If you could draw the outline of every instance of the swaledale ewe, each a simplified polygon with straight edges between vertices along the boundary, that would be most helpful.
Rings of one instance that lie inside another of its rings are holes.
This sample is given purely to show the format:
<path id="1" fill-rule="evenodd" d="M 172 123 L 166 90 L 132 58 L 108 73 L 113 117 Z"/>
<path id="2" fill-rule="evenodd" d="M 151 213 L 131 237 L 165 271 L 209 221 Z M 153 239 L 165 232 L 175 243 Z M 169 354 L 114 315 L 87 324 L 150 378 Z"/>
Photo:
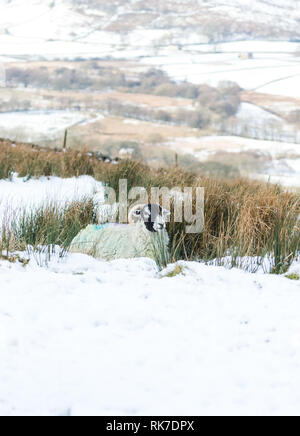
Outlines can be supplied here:
<path id="1" fill-rule="evenodd" d="M 169 246 L 169 238 L 166 229 L 166 223 L 170 213 L 157 204 L 149 204 L 147 205 L 138 205 L 132 208 L 129 213 L 129 224 L 116 224 L 108 223 L 100 225 L 90 225 L 80 232 L 73 240 L 70 247 L 70 252 L 87 254 L 100 259 L 108 261 L 118 259 L 122 259 L 148 257 L 159 263 L 168 261 L 169 255 L 168 244 Z"/>

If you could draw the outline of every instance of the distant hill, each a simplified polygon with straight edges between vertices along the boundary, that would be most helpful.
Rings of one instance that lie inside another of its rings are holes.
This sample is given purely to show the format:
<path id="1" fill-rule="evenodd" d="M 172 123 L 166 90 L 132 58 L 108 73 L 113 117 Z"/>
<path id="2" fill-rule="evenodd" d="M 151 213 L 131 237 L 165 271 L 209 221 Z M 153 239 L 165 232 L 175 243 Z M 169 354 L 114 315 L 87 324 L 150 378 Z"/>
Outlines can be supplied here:
<path id="1" fill-rule="evenodd" d="M 300 38 L 300 13 L 299 2 L 292 0 L 232 0 L 228 1 L 220 0 L 152 0 L 147 1 L 125 0 L 75 0 L 70 0 L 76 9 L 89 17 L 94 14 L 98 16 L 105 29 L 113 32 L 120 31 L 124 33 L 131 32 L 140 28 L 147 29 L 161 29 L 171 31 L 170 40 L 174 35 L 178 41 L 178 30 L 181 34 L 184 39 L 188 35 L 182 34 L 182 30 L 191 35 L 197 40 L 197 35 L 203 36 L 214 42 L 226 39 L 246 37 L 251 38 L 289 39 Z"/>
<path id="2" fill-rule="evenodd" d="M 243 39 L 300 40 L 300 13 L 299 2 L 292 0 L 211 0 L 150 0 L 146 1 L 132 0 L 42 0 L 0 0 L 0 55 L 36 53 L 41 55 L 46 48 L 40 44 L 47 43 L 46 54 L 68 55 L 73 52 L 86 54 L 93 47 L 101 44 L 101 56 L 104 52 L 107 56 L 114 50 L 134 50 L 143 48 L 146 52 L 154 47 L 189 45 Z"/>

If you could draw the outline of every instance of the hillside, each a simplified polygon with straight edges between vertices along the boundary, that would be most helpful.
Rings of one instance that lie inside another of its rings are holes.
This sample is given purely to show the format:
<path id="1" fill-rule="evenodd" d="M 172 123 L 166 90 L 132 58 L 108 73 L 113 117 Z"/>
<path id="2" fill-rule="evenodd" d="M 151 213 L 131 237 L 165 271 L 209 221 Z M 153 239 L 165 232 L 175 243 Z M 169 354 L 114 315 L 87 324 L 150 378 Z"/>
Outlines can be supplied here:
<path id="1" fill-rule="evenodd" d="M 148 1 L 116 0 L 109 2 L 101 0 L 60 0 L 50 1 L 30 0 L 26 3 L 16 0 L 0 0 L 1 11 L 0 22 L 0 137 L 55 147 L 62 147 L 65 128 L 69 129 L 68 146 L 75 148 L 85 147 L 114 157 L 126 151 L 156 167 L 174 163 L 174 153 L 181 154 L 181 165 L 198 170 L 199 161 L 211 175 L 243 175 L 268 178 L 292 186 L 299 185 L 299 145 L 300 90 L 299 85 L 300 67 L 299 58 L 300 48 L 299 11 L 294 2 L 256 0 L 249 5 L 246 0 L 233 0 L 229 4 L 219 0 Z M 245 92 L 235 92 L 236 87 L 229 86 L 234 92 L 229 94 L 221 89 L 230 82 L 237 83 Z M 222 135 L 221 143 L 214 135 Z M 251 143 L 241 137 L 256 140 Z M 212 142 L 205 139 L 212 134 Z"/>
<path id="2" fill-rule="evenodd" d="M 196 44 L 242 39 L 300 40 L 300 30 L 299 26 L 300 12 L 295 1 L 254 0 L 249 7 L 246 0 L 232 0 L 229 4 L 222 0 L 196 0 L 164 1 L 153 0 L 146 2 L 131 0 L 113 0 L 109 2 L 102 0 L 55 0 L 51 1 L 31 0 L 24 2 L 20 0 L 0 0 L 1 13 L 0 20 L 0 32 L 1 54 L 23 56 L 27 55 L 70 56 L 73 52 L 77 55 L 119 55 L 125 50 L 135 56 L 137 50 L 144 55 L 170 45 L 179 45 L 179 48 Z"/>

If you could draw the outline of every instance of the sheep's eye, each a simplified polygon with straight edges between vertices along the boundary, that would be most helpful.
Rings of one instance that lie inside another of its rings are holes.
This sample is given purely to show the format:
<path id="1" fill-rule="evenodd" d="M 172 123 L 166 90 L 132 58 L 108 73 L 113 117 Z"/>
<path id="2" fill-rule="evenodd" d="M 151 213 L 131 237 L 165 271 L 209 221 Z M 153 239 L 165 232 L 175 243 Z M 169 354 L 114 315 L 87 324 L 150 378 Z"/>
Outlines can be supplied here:
<path id="1" fill-rule="evenodd" d="M 140 214 L 141 216 L 141 211 L 139 210 L 138 210 L 134 213 L 139 216 Z"/>

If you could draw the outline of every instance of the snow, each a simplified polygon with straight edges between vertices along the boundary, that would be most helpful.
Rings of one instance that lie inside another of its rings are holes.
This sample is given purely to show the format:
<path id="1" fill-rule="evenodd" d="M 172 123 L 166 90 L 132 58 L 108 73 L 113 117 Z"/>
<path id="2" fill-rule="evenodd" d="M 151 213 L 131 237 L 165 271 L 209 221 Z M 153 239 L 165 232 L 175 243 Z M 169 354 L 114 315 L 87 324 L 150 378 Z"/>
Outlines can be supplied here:
<path id="1" fill-rule="evenodd" d="M 286 187 L 291 186 L 300 187 L 300 159 L 299 157 L 296 159 L 284 159 L 274 160 L 272 163 L 265 171 L 264 177 L 269 179 L 273 183 L 279 183 Z"/>
<path id="2" fill-rule="evenodd" d="M 221 81 L 232 81 L 237 83 L 246 90 L 256 90 L 263 93 L 280 95 L 292 97 L 300 97 L 299 88 L 300 65 L 298 59 L 293 55 L 300 49 L 300 44 L 292 42 L 268 41 L 262 40 L 258 41 L 247 40 L 236 42 L 231 42 L 220 44 L 200 44 L 196 46 L 192 46 L 175 54 L 167 53 L 142 60 L 147 64 L 159 67 L 165 71 L 174 79 L 180 81 L 185 80 L 197 84 L 206 83 L 216 87 Z M 245 53 L 253 53 L 253 59 L 240 59 L 239 55 Z"/>
<path id="3" fill-rule="evenodd" d="M 298 172 L 300 176 L 300 159 L 286 159 L 286 163 L 294 172 Z"/>
<path id="4" fill-rule="evenodd" d="M 291 98 L 299 97 L 300 95 L 299 90 L 298 92 L 299 87 L 300 73 L 295 77 L 291 77 L 286 79 L 283 79 L 277 82 L 268 84 L 259 88 L 258 91 L 264 93 L 269 94 L 273 94 L 282 96 L 293 97 Z"/>
<path id="5" fill-rule="evenodd" d="M 299 415 L 300 399 L 300 322 L 299 317 L 300 283 L 281 277 L 248 273 L 195 263 L 181 262 L 183 273 L 173 278 L 162 277 L 153 261 L 147 259 L 121 260 L 107 263 L 82 255 L 70 255 L 62 260 L 54 256 L 47 267 L 38 267 L 33 259 L 27 267 L 0 260 L 1 303 L 0 308 L 0 415 L 227 415 Z"/>
<path id="6" fill-rule="evenodd" d="M 253 104 L 242 102 L 239 110 L 236 116 L 241 123 L 254 123 L 258 126 L 261 127 L 272 123 L 277 124 L 281 124 L 283 122 L 282 118 L 278 117 L 267 111 Z"/>
<path id="7" fill-rule="evenodd" d="M 124 119 L 123 122 L 124 124 L 137 125 L 141 124 L 141 121 L 136 119 Z"/>
<path id="8" fill-rule="evenodd" d="M 300 155 L 300 144 L 295 144 L 282 142 L 258 140 L 235 136 L 209 136 L 207 137 L 202 137 L 196 138 L 197 143 L 199 148 L 204 146 L 209 149 L 210 149 L 214 146 L 219 149 L 223 149 L 223 151 L 239 153 L 245 151 L 258 151 L 264 154 L 269 155 L 275 158 L 284 154 L 286 158 L 290 155 Z"/>
<path id="9" fill-rule="evenodd" d="M 288 53 L 293 54 L 298 43 L 296 43 L 285 41 L 277 41 L 255 40 L 247 40 L 243 41 L 237 41 L 218 44 L 216 46 L 217 50 L 221 50 L 223 52 L 233 52 L 235 51 L 239 53 L 255 52 L 258 53 L 273 53 L 275 54 L 279 52 Z"/>
<path id="10" fill-rule="evenodd" d="M 210 135 L 212 136 L 188 137 L 180 137 L 175 140 L 171 140 L 166 144 L 172 147 L 183 150 L 187 153 L 191 153 L 198 157 L 199 153 L 203 158 L 203 153 L 208 157 L 220 151 L 231 153 L 252 152 L 258 152 L 264 155 L 272 157 L 274 159 L 284 156 L 287 158 L 290 156 L 296 158 L 300 157 L 300 144 L 263 140 L 252 139 L 239 136 L 226 136 Z"/>
<path id="11" fill-rule="evenodd" d="M 247 132 L 246 136 L 250 136 L 254 138 L 258 138 L 271 140 L 278 135 L 282 141 L 291 142 L 300 142 L 300 135 L 295 126 L 288 123 L 282 118 L 273 114 L 269 111 L 261 108 L 253 104 L 242 102 L 236 117 L 238 121 L 234 127 L 234 133 L 243 136 L 243 133 Z"/>
<path id="12" fill-rule="evenodd" d="M 300 262 L 296 262 L 290 267 L 288 275 L 289 274 L 297 274 L 300 278 Z"/>
<path id="13" fill-rule="evenodd" d="M 279 184 L 285 187 L 290 188 L 300 188 L 300 173 L 296 174 L 290 173 L 292 174 L 284 173 L 274 174 L 274 171 L 266 171 L 266 174 L 256 174 L 254 173 L 250 175 L 251 178 L 275 184 Z"/>
<path id="14" fill-rule="evenodd" d="M 15 217 L 21 212 L 29 213 L 40 208 L 49 205 L 62 207 L 74 201 L 78 201 L 90 198 L 97 194 L 97 202 L 99 203 L 100 199 L 104 198 L 103 184 L 97 181 L 93 178 L 89 176 L 83 176 L 76 178 L 62 179 L 58 177 L 42 177 L 38 179 L 30 179 L 17 177 L 17 175 L 13 175 L 12 180 L 0 180 L 0 229 L 2 222 L 10 217 Z"/>
<path id="15" fill-rule="evenodd" d="M 29 247 L 27 252 L 18 254 L 21 259 L 29 259 L 28 265 L 0 260 L 0 416 L 38 415 L 63 416 L 96 415 L 298 415 L 300 404 L 300 322 L 299 318 L 300 282 L 289 280 L 285 277 L 263 274 L 265 268 L 259 268 L 256 274 L 193 262 L 179 262 L 161 271 L 151 259 L 135 259 L 106 262 L 79 254 L 71 254 L 61 257 L 62 251 L 58 246 L 52 254 L 41 247 L 35 250 Z M 14 175 L 11 180 L 0 180 L 0 222 L 6 209 L 31 211 L 46 204 L 55 204 L 59 207 L 69 202 L 93 197 L 95 204 L 103 203 L 103 185 L 89 176 L 67 179 L 48 177 L 27 180 Z M 288 273 L 299 274 L 300 261 L 295 261 Z M 178 266 L 180 273 L 171 278 L 167 276 Z"/>
<path id="16" fill-rule="evenodd" d="M 100 5 L 94 10 L 76 8 L 71 1 L 57 0 L 52 3 L 39 0 L 29 0 L 25 2 L 18 0 L 0 0 L 1 9 L 0 24 L 0 61 L 39 59 L 74 59 L 78 57 L 89 59 L 96 57 L 111 57 L 117 59 L 134 59 L 163 69 L 174 79 L 215 85 L 224 80 L 235 81 L 246 89 L 259 89 L 263 92 L 300 97 L 300 92 L 297 83 L 300 73 L 299 61 L 293 56 L 300 46 L 298 42 L 264 40 L 251 40 L 235 41 L 247 35 L 233 33 L 231 42 L 207 44 L 209 37 L 194 30 L 199 27 L 199 19 L 204 13 L 207 17 L 207 26 L 212 25 L 219 16 L 230 17 L 234 26 L 240 22 L 242 28 L 245 23 L 252 24 L 255 38 L 255 23 L 260 23 L 273 30 L 275 21 L 277 25 L 277 38 L 297 38 L 298 32 L 299 9 L 294 2 L 274 3 L 257 0 L 250 5 L 249 1 L 239 0 L 225 4 L 223 0 L 194 2 L 181 0 L 182 6 L 176 2 L 166 13 L 152 5 L 154 15 L 148 24 L 140 25 L 130 15 L 147 13 L 147 7 L 138 9 L 134 1 L 124 0 L 109 12 Z M 244 60 L 239 58 L 239 53 L 254 53 L 254 59 Z M 129 26 L 127 33 L 118 31 L 118 24 L 122 25 Z M 110 25 L 117 26 L 115 31 L 110 30 Z M 185 24 L 184 33 L 180 28 Z"/>
<path id="17" fill-rule="evenodd" d="M 201 162 L 213 161 L 215 156 L 219 153 L 251 153 L 258 154 L 266 157 L 266 163 L 261 173 L 256 173 L 257 169 L 248 170 L 244 175 L 254 179 L 264 180 L 271 183 L 280 184 L 286 187 L 300 187 L 300 144 L 273 141 L 269 140 L 259 140 L 236 136 L 213 136 L 191 137 L 179 137 L 175 139 L 171 139 L 165 145 L 180 153 L 190 154 Z M 261 110 L 260 119 L 253 125 L 253 131 L 257 133 L 258 128 L 267 127 L 267 123 L 275 120 L 277 123 L 276 117 L 269 116 L 268 112 Z M 244 105 L 238 116 L 241 123 L 248 112 L 250 117 L 253 110 L 260 112 L 259 108 L 249 109 L 252 105 Z M 248 127 L 248 133 L 251 133 L 251 123 Z"/>
<path id="18" fill-rule="evenodd" d="M 93 119 L 89 120 L 89 115 L 81 112 L 71 111 L 19 111 L 15 112 L 0 113 L 0 135 L 3 137 L 7 137 L 13 140 L 19 139 L 30 142 L 38 141 L 42 139 L 54 139 L 60 136 L 65 129 L 78 124 L 97 121 L 97 119 Z M 99 119 L 103 118 L 99 115 Z"/>
<path id="19" fill-rule="evenodd" d="M 29 0 L 25 3 L 20 0 L 1 0 L 0 35 L 3 54 L 32 55 L 40 54 L 48 56 L 56 53 L 58 57 L 65 53 L 89 56 L 91 52 L 95 54 L 100 51 L 101 55 L 105 52 L 109 54 L 113 45 L 117 48 L 119 57 L 122 49 L 133 53 L 148 54 L 161 45 L 181 43 L 182 44 L 195 44 L 209 41 L 209 34 L 203 35 L 194 29 L 201 24 L 198 17 L 205 13 L 208 25 L 215 22 L 220 14 L 225 17 L 231 17 L 233 24 L 250 22 L 253 26 L 253 36 L 255 36 L 255 23 L 262 23 L 266 26 L 266 30 L 272 29 L 276 21 L 278 27 L 277 34 L 297 36 L 299 12 L 295 2 L 286 2 L 275 5 L 258 0 L 251 3 L 240 0 L 226 4 L 223 0 L 213 1 L 201 1 L 197 2 L 181 0 L 165 12 L 151 4 L 154 14 L 153 19 L 141 26 L 139 20 L 135 23 L 134 19 L 130 18 L 130 14 L 138 14 L 149 13 L 149 9 L 141 6 L 137 8 L 135 0 L 123 0 L 109 11 L 100 4 L 92 10 L 85 5 L 83 11 L 75 7 L 74 2 L 63 0 L 57 0 L 53 2 L 46 2 L 39 0 Z M 248 50 L 256 47 L 254 43 L 233 42 L 220 45 L 225 50 Z M 110 27 L 119 24 L 129 26 L 128 31 L 122 35 L 119 31 L 109 31 Z M 274 41 L 269 41 L 264 44 L 264 50 L 260 46 L 258 50 L 276 51 Z M 246 36 L 242 33 L 232 35 L 233 40 Z M 280 50 L 286 50 L 287 44 L 279 41 Z M 181 31 L 181 26 L 185 24 L 185 32 Z M 55 46 L 58 41 L 59 45 Z"/>
<path id="20" fill-rule="evenodd" d="M 296 188 L 300 187 L 300 144 L 293 144 L 281 142 L 256 140 L 239 137 L 206 137 L 198 139 L 198 145 L 205 148 L 193 154 L 200 160 L 207 160 L 213 153 L 221 150 L 232 153 L 249 152 L 257 152 L 271 158 L 270 162 L 265 167 L 262 174 L 253 172 L 247 175 L 251 178 L 261 180 L 275 184 L 279 184 L 285 187 L 289 187 Z"/>
<path id="21" fill-rule="evenodd" d="M 295 86 L 296 80 L 299 84 L 300 66 L 292 54 L 280 53 L 266 55 L 254 52 L 254 59 L 244 60 L 239 58 L 237 52 L 231 53 L 226 53 L 205 54 L 189 53 L 191 54 L 180 53 L 175 56 L 148 58 L 144 62 L 153 66 L 157 65 L 162 69 L 167 72 L 169 76 L 178 81 L 186 80 L 196 84 L 206 83 L 212 86 L 216 86 L 223 81 L 230 81 L 235 82 L 245 89 L 250 90 L 256 90 L 261 92 L 294 97 L 300 97 L 298 86 Z M 296 43 L 293 48 L 296 50 Z"/>

